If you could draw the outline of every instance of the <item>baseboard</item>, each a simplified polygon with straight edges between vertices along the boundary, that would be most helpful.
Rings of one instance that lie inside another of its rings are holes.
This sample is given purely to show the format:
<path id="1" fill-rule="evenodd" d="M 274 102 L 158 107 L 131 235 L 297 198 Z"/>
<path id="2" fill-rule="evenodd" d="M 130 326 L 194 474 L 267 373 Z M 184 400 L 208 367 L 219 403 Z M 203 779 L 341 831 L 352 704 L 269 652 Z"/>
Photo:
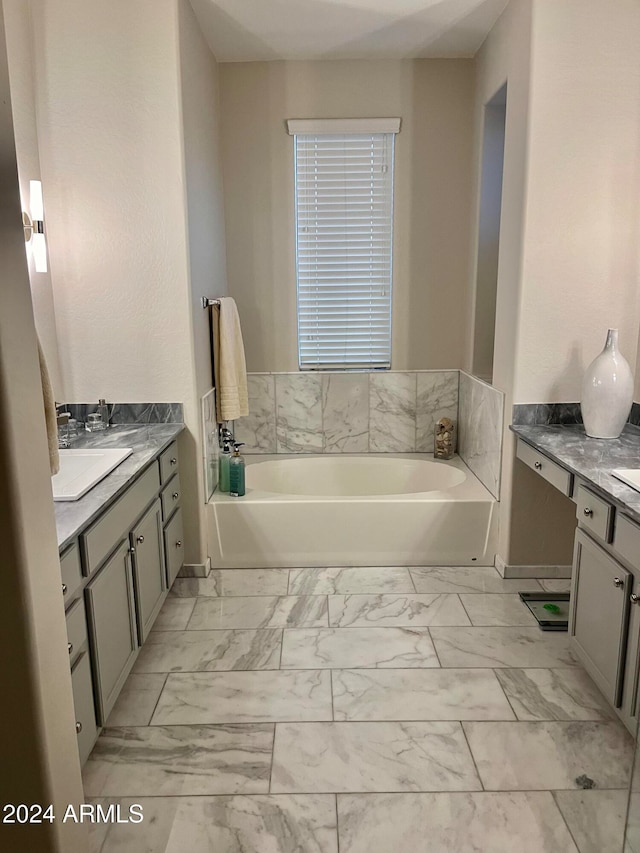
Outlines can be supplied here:
<path id="1" fill-rule="evenodd" d="M 498 555 L 496 555 L 495 562 L 495 567 L 501 576 L 506 579 L 540 578 L 545 579 L 556 579 L 571 578 L 572 574 L 572 565 L 509 565 Z"/>
<path id="2" fill-rule="evenodd" d="M 202 564 L 184 564 L 177 577 L 186 578 L 207 578 L 211 570 L 211 560 L 208 556 L 206 562 Z"/>

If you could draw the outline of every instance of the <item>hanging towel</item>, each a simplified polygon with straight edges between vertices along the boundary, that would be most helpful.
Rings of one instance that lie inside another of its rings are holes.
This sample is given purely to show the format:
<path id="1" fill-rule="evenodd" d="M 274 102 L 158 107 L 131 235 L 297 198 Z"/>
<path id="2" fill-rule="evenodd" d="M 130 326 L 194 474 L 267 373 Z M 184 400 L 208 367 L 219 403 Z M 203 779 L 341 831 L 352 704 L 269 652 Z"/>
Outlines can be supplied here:
<path id="1" fill-rule="evenodd" d="M 57 418 L 55 400 L 48 370 L 44 354 L 38 338 L 37 344 L 45 417 L 48 445 L 51 476 L 59 472 L 59 460 L 58 439 Z"/>
<path id="2" fill-rule="evenodd" d="M 220 305 L 212 308 L 214 351 L 214 365 L 217 419 L 220 423 L 248 415 L 249 411 L 248 404 L 247 381 L 245 356 L 241 328 L 236 303 L 232 297 L 220 298 Z"/>

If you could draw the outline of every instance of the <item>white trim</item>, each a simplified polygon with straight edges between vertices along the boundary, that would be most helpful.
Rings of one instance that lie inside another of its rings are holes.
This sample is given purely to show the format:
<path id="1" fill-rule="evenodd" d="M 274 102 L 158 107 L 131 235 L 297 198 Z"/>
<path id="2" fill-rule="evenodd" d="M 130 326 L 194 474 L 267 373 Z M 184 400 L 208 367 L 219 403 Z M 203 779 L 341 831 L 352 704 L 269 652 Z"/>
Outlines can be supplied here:
<path id="1" fill-rule="evenodd" d="M 358 118 L 354 119 L 291 119 L 287 120 L 288 135 L 299 135 L 306 134 L 311 135 L 353 133 L 400 133 L 401 118 Z"/>
<path id="2" fill-rule="evenodd" d="M 211 570 L 211 560 L 208 556 L 204 564 L 184 564 L 177 577 L 182 578 L 207 578 Z"/>
<path id="3" fill-rule="evenodd" d="M 496 554 L 495 559 L 495 568 L 502 577 L 506 579 L 528 579 L 532 578 L 549 579 L 570 579 L 572 576 L 572 565 L 512 565 L 506 564 L 502 557 Z"/>

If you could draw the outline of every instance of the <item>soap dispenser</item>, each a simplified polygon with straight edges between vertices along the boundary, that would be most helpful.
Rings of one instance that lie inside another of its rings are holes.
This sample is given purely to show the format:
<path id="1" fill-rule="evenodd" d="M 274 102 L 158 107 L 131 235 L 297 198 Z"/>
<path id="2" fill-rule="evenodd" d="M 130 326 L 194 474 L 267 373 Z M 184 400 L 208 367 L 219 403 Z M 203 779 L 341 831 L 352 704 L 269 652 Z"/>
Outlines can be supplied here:
<path id="1" fill-rule="evenodd" d="M 234 442 L 234 453 L 230 460 L 229 465 L 230 495 L 237 497 L 245 495 L 245 463 L 244 459 L 240 454 L 240 448 L 244 443 Z"/>
<path id="2" fill-rule="evenodd" d="M 231 457 L 230 444 L 230 439 L 225 436 L 223 440 L 223 448 L 219 456 L 219 466 L 218 489 L 221 492 L 228 493 L 230 488 L 230 461 Z"/>

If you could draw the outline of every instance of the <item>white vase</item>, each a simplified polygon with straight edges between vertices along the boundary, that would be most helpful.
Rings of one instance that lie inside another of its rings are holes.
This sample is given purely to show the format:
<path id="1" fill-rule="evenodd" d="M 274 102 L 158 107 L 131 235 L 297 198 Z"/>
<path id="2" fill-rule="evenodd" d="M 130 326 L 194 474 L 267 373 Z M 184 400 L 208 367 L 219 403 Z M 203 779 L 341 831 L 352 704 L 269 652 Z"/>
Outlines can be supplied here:
<path id="1" fill-rule="evenodd" d="M 633 401 L 634 385 L 633 377 L 628 363 L 618 350 L 618 329 L 609 329 L 604 349 L 588 367 L 584 377 L 582 387 L 581 410 L 586 433 L 590 437 L 608 439 L 617 438 L 621 433 L 628 418 Z"/>

